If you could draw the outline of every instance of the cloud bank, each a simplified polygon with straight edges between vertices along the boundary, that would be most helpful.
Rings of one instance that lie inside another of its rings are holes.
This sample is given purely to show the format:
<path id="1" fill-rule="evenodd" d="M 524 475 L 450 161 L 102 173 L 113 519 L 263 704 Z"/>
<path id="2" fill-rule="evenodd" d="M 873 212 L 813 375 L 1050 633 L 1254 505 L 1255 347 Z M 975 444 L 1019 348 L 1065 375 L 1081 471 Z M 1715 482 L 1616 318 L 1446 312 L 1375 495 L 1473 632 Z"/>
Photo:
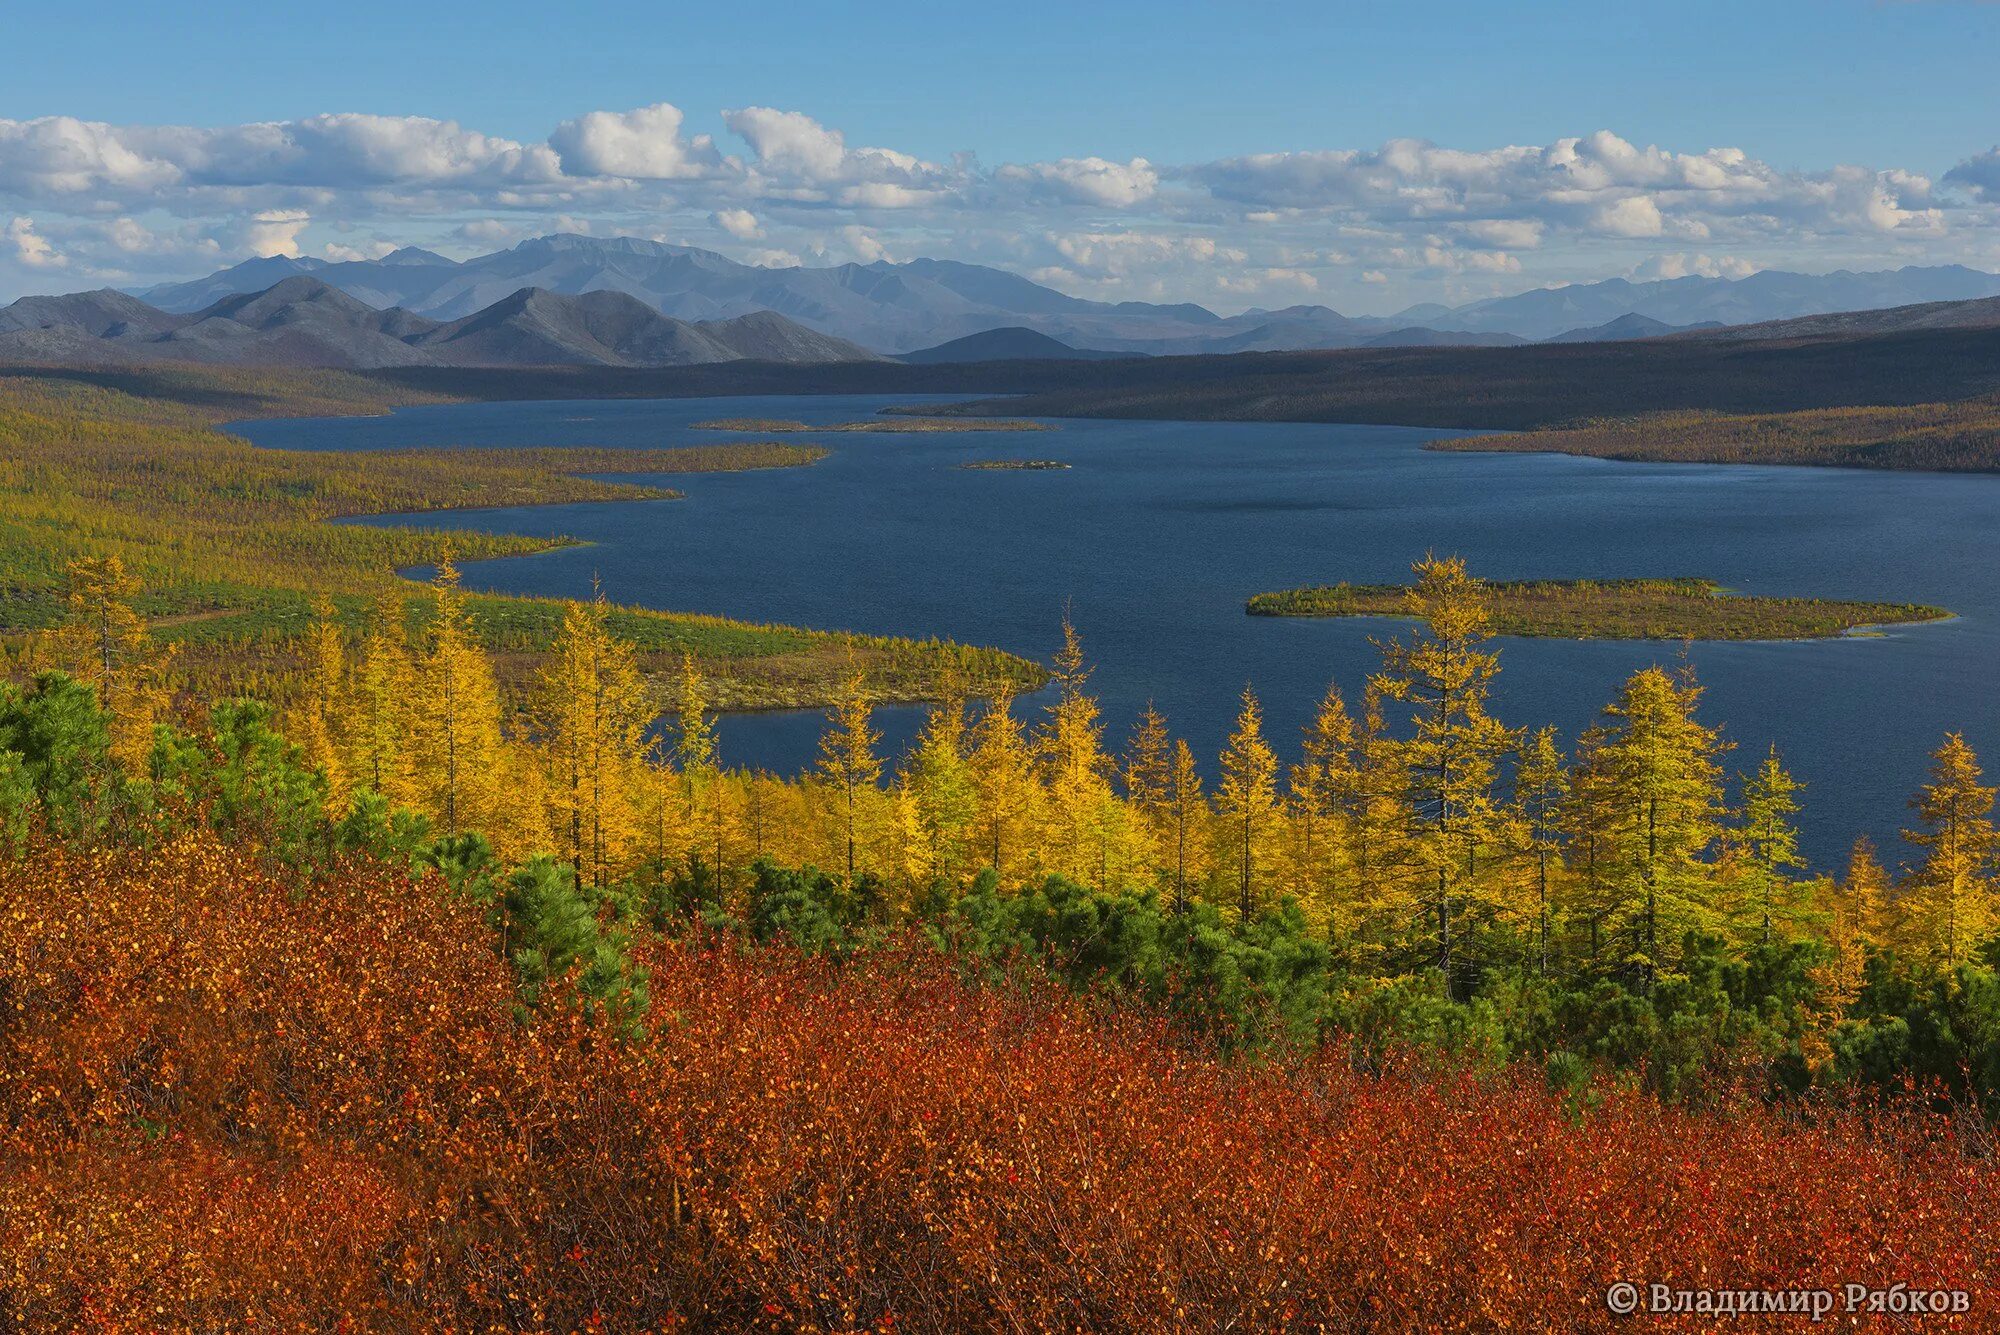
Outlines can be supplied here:
<path id="1" fill-rule="evenodd" d="M 1816 170 L 1782 170 L 1735 146 L 1682 150 L 1634 143 L 1606 129 L 1542 144 L 1459 147 L 1401 138 L 1373 147 L 1257 153 L 1193 163 L 1079 154 L 985 167 L 969 149 L 940 162 L 891 147 L 851 145 L 842 130 L 802 111 L 760 105 L 720 111 L 706 132 L 665 101 L 628 110 L 594 110 L 556 124 L 542 142 L 522 142 L 442 119 L 348 113 L 220 127 L 117 125 L 60 115 L 0 123 L 0 293 L 180 277 L 251 255 L 365 256 L 410 243 L 469 254 L 553 229 L 624 233 L 709 247 L 751 263 L 832 263 L 930 255 L 990 263 L 1037 275 L 1085 296 L 1204 300 L 1232 309 L 1259 301 L 1325 300 L 1357 310 L 1422 299 L 1463 300 L 1531 285 L 1603 277 L 1960 262 L 2000 268 L 2000 146 L 1970 153 L 1936 179 L 1909 167 L 1832 164 Z"/>

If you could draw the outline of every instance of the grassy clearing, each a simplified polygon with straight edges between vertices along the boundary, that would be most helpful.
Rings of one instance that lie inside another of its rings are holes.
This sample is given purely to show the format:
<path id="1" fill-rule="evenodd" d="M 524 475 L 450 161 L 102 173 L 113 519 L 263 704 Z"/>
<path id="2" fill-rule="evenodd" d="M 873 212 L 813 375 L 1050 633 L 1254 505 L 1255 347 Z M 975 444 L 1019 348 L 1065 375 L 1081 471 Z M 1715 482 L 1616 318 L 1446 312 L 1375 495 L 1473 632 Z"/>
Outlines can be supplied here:
<path id="1" fill-rule="evenodd" d="M 1706 578 L 1490 582 L 1492 628 L 1497 635 L 1572 639 L 1767 640 L 1832 638 L 1865 627 L 1930 622 L 1951 616 L 1943 609 L 1915 604 L 1731 595 Z M 1408 615 L 1408 586 L 1341 584 L 1256 594 L 1245 606 L 1250 615 L 1308 617 Z"/>

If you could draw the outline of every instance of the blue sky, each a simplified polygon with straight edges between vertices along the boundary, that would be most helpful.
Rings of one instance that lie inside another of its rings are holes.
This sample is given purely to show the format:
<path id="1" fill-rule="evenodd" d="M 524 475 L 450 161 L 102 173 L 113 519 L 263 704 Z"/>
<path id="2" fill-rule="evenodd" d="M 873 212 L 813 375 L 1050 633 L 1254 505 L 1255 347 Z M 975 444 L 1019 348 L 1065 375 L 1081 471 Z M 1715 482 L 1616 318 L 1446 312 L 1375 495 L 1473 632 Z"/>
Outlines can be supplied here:
<path id="1" fill-rule="evenodd" d="M 390 4 L 352 0 L 333 13 L 259 4 L 9 7 L 0 95 L 0 295 L 197 273 L 255 252 L 364 253 L 406 241 L 467 253 L 558 226 L 659 236 L 770 264 L 946 254 L 1017 268 L 1089 295 L 1193 298 L 1224 309 L 1308 299 L 1360 311 L 1604 276 L 1961 262 L 1999 269 L 2000 4 L 1855 0 L 1719 4 L 1031 4 L 981 5 Z M 550 156 L 560 125 L 666 105 L 679 115 L 586 123 Z M 787 113 L 751 137 L 725 110 Z M 277 151 L 241 126 L 302 125 Z M 502 165 L 494 144 L 519 145 L 528 157 Z"/>

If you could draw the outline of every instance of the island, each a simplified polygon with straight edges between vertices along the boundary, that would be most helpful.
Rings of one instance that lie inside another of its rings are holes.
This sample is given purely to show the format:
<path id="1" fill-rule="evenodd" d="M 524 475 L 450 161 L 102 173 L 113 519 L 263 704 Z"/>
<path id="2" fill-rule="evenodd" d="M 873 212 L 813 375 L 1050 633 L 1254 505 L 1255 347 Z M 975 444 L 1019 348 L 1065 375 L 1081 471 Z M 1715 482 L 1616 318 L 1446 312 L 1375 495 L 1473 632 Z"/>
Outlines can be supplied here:
<path id="1" fill-rule="evenodd" d="M 995 459 L 969 461 L 959 465 L 961 469 L 981 471 L 1046 471 L 1065 470 L 1071 467 L 1068 462 L 1044 459 Z"/>
<path id="2" fill-rule="evenodd" d="M 1503 636 L 1584 639 L 1726 640 L 1782 640 L 1834 638 L 1878 627 L 1945 620 L 1954 615 L 1945 609 L 1917 604 L 1738 595 L 1705 578 L 1645 578 L 1635 579 L 1493 582 L 1486 584 L 1493 632 Z M 1303 617 L 1410 616 L 1407 585 L 1338 584 L 1255 594 L 1245 604 L 1249 615 Z"/>
<path id="3" fill-rule="evenodd" d="M 895 416 L 823 425 L 816 425 L 789 419 L 743 418 L 712 419 L 693 423 L 690 429 L 760 434 L 802 432 L 829 433 L 867 432 L 900 433 L 1025 432 L 1056 430 L 1051 424 L 1023 419 L 988 419 L 921 416 Z"/>

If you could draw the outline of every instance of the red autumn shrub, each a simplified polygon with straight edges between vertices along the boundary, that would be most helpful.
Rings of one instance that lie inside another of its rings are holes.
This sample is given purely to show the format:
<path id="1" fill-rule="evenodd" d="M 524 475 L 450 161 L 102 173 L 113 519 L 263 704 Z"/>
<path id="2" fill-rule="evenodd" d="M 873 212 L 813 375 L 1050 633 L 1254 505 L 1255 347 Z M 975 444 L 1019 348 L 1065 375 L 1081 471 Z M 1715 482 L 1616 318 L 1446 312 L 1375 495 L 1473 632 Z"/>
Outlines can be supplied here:
<path id="1" fill-rule="evenodd" d="M 1333 1054 L 1265 1070 L 1223 1063 L 1133 1019 L 1108 1019 L 1061 995 L 973 987 L 916 944 L 843 965 L 725 942 L 644 944 L 654 995 L 645 1036 L 622 1042 L 558 1004 L 528 1028 L 514 1021 L 512 982 L 476 915 L 433 882 L 358 864 L 302 891 L 243 854 L 197 838 L 151 854 L 82 855 L 47 849 L 0 873 L 0 1314 L 11 1329 L 787 1329 L 1089 1329 L 1584 1330 L 1610 1327 L 1602 1296 L 1613 1280 L 1747 1290 L 1902 1284 L 1969 1291 L 1968 1331 L 2000 1324 L 1994 1242 L 2000 1178 L 1934 1121 L 1682 1111 L 1616 1093 L 1580 1119 L 1530 1081 L 1355 1074 Z M 1715 1320 L 1636 1317 L 1633 1329 L 1714 1329 Z M 1795 1328 L 1796 1316 L 1729 1321 L 1729 1329 Z"/>

